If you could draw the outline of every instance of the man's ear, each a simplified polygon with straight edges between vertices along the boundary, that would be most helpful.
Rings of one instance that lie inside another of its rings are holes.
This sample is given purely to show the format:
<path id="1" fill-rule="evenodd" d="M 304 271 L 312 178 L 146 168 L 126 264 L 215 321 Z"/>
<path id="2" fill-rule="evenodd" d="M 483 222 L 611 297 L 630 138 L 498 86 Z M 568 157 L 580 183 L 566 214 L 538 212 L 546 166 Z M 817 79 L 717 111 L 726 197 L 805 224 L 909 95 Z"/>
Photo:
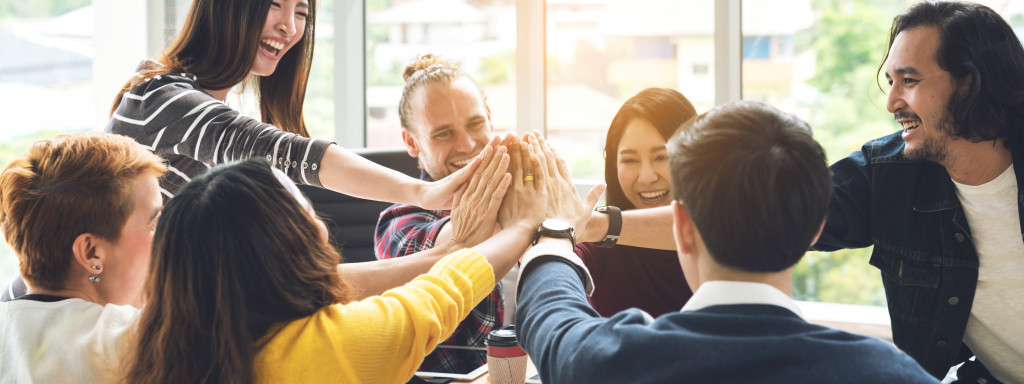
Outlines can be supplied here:
<path id="1" fill-rule="evenodd" d="M 969 73 L 957 82 L 957 97 L 961 100 L 966 97 L 967 94 L 972 85 L 973 81 L 973 76 Z"/>
<path id="2" fill-rule="evenodd" d="M 76 266 L 81 268 L 90 274 L 99 274 L 103 269 L 103 264 L 105 260 L 105 253 L 102 246 L 102 240 L 96 235 L 89 233 L 84 233 L 76 237 L 72 245 L 72 252 Z M 99 266 L 99 269 L 94 268 Z"/>
<path id="3" fill-rule="evenodd" d="M 682 253 L 689 255 L 693 254 L 696 243 L 696 230 L 686 206 L 674 199 L 671 203 L 673 211 L 673 227 L 677 250 Z"/>
<path id="4" fill-rule="evenodd" d="M 420 152 L 418 145 L 414 136 L 410 131 L 409 128 L 404 128 L 402 131 L 402 138 L 404 142 L 408 152 L 411 157 L 417 157 Z"/>

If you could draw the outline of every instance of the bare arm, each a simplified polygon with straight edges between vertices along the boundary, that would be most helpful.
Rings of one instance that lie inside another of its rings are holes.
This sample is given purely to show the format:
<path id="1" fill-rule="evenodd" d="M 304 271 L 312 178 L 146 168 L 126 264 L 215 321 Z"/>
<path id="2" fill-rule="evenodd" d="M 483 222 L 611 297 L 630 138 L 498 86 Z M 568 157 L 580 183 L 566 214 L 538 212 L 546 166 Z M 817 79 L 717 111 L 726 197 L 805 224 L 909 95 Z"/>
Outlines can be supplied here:
<path id="1" fill-rule="evenodd" d="M 319 177 L 322 185 L 326 188 L 357 197 L 368 199 L 414 205 L 429 209 L 447 209 L 451 207 L 452 199 L 455 191 L 468 181 L 480 163 L 479 157 L 465 167 L 439 181 L 428 182 L 410 177 L 402 173 L 374 163 L 348 150 L 336 145 L 331 145 L 327 149 L 320 163 Z M 496 144 L 492 140 L 491 147 Z"/>
<path id="2" fill-rule="evenodd" d="M 454 243 L 445 242 L 431 249 L 416 253 L 410 257 L 404 257 L 358 263 L 348 263 L 338 265 L 338 272 L 345 281 L 352 287 L 351 300 L 360 300 L 370 296 L 379 295 L 392 288 L 406 284 L 416 277 L 429 271 L 436 262 L 448 254 L 458 249 Z"/>
<path id="3" fill-rule="evenodd" d="M 675 245 L 672 230 L 672 211 L 670 206 L 654 208 L 635 209 L 622 212 L 622 225 L 620 237 L 617 243 L 631 246 L 667 250 L 675 250 Z M 578 240 L 588 242 L 597 242 L 603 240 L 607 233 L 609 223 L 608 214 L 592 212 L 589 219 L 579 235 Z"/>

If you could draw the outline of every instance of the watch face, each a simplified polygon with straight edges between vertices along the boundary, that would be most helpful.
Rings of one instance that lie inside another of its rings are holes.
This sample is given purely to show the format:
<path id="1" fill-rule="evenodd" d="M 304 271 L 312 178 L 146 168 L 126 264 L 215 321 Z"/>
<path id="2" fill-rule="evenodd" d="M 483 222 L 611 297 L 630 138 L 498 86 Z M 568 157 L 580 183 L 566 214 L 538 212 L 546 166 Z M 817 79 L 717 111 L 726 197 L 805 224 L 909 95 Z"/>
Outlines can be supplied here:
<path id="1" fill-rule="evenodd" d="M 550 230 L 557 231 L 562 231 L 567 230 L 571 228 L 570 224 L 564 220 L 558 219 L 547 219 L 542 223 L 542 227 Z"/>

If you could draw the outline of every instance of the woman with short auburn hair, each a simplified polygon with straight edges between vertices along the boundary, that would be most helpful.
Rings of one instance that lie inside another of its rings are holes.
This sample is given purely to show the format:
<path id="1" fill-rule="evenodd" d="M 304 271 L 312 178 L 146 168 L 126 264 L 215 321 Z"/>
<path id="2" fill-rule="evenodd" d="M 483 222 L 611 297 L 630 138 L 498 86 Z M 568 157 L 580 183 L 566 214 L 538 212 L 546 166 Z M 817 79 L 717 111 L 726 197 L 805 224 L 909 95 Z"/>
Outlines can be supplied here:
<path id="1" fill-rule="evenodd" d="M 119 378 L 124 336 L 138 313 L 139 295 L 149 260 L 150 245 L 162 204 L 157 179 L 166 170 L 162 160 L 129 138 L 105 133 L 80 133 L 35 142 L 25 155 L 12 161 L 0 175 L 0 226 L 7 241 L 18 256 L 21 276 L 28 287 L 28 294 L 0 304 L 0 370 L 5 380 L 17 382 L 63 382 L 71 378 L 83 382 L 112 382 Z"/>

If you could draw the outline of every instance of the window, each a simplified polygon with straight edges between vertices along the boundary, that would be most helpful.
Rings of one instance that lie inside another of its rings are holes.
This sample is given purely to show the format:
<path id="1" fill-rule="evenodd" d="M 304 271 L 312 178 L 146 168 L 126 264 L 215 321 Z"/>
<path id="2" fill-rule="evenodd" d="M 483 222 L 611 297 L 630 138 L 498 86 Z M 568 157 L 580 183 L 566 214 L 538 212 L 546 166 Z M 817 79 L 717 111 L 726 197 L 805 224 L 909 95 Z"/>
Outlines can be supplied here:
<path id="1" fill-rule="evenodd" d="M 857 150 L 866 141 L 897 129 L 884 107 L 885 96 L 877 89 L 875 76 L 891 19 L 910 3 L 877 0 L 821 1 L 740 0 L 741 30 L 734 56 L 716 55 L 716 31 L 733 27 L 734 18 L 723 26 L 714 8 L 730 1 L 633 0 L 373 0 L 355 1 L 319 0 L 315 55 L 304 111 L 312 135 L 334 139 L 346 146 L 401 146 L 397 106 L 403 82 L 400 71 L 419 54 L 434 53 L 459 61 L 486 92 L 496 129 L 504 131 L 544 130 L 581 179 L 603 179 L 603 139 L 612 117 L 625 100 L 647 86 L 678 88 L 702 113 L 723 100 L 723 69 L 738 65 L 742 74 L 739 89 L 744 99 L 762 101 L 798 115 L 812 125 L 831 162 Z M 0 43 L 6 48 L 0 58 L 0 105 L 4 105 L 4 128 L 0 132 L 0 166 L 38 139 L 56 134 L 102 128 L 107 120 L 112 96 L 142 58 L 155 56 L 179 26 L 192 0 L 156 0 L 117 2 L 117 10 L 109 3 L 86 0 L 36 0 L 0 3 Z M 850 250 L 827 254 L 811 253 L 797 266 L 794 293 L 797 299 L 882 305 L 884 301 L 877 270 L 867 264 L 871 250 Z M 1024 0 L 982 1 L 1000 12 L 1020 34 L 1024 33 Z M 0 247 L 0 285 L 17 275 L 17 259 L 4 242 Z M 534 88 L 519 62 L 536 55 L 541 88 Z M 531 31 L 544 31 L 539 40 L 523 39 Z M 523 100 L 544 100 L 536 110 Z M 524 11 L 542 2 L 539 14 Z M 234 103 L 251 116 L 254 108 Z"/>
<path id="2" fill-rule="evenodd" d="M 714 105 L 714 77 L 707 76 L 709 64 L 714 62 L 714 4 L 710 2 L 683 2 L 667 0 L 548 0 L 546 4 L 547 132 L 549 140 L 567 160 L 575 178 L 604 180 L 604 140 L 613 117 L 626 100 L 647 87 L 663 87 L 677 89 L 687 97 L 701 113 Z"/>
<path id="3" fill-rule="evenodd" d="M 366 121 L 366 142 L 368 147 L 403 147 L 398 109 L 404 82 L 402 74 L 405 66 L 415 61 L 419 55 L 433 54 L 458 62 L 463 70 L 477 81 L 486 96 L 495 132 L 512 132 L 516 124 L 516 88 L 514 83 L 516 42 L 516 8 L 513 0 L 470 1 L 448 0 L 372 0 L 366 2 L 366 106 L 368 115 Z"/>
<path id="4" fill-rule="evenodd" d="M 3 128 L 0 132 L 0 166 L 5 166 L 14 157 L 24 152 L 33 141 L 65 132 L 87 131 L 92 129 L 97 109 L 103 107 L 109 108 L 108 101 L 113 99 L 113 92 L 101 99 L 97 99 L 94 90 L 96 68 L 93 59 L 98 49 L 93 40 L 95 10 L 89 0 L 35 0 L 30 2 L 6 2 L 0 5 L 0 43 L 6 52 L 0 56 L 0 103 L 3 107 Z M 5 241 L 0 247 L 0 285 L 4 286 L 19 273 L 17 257 Z"/>

